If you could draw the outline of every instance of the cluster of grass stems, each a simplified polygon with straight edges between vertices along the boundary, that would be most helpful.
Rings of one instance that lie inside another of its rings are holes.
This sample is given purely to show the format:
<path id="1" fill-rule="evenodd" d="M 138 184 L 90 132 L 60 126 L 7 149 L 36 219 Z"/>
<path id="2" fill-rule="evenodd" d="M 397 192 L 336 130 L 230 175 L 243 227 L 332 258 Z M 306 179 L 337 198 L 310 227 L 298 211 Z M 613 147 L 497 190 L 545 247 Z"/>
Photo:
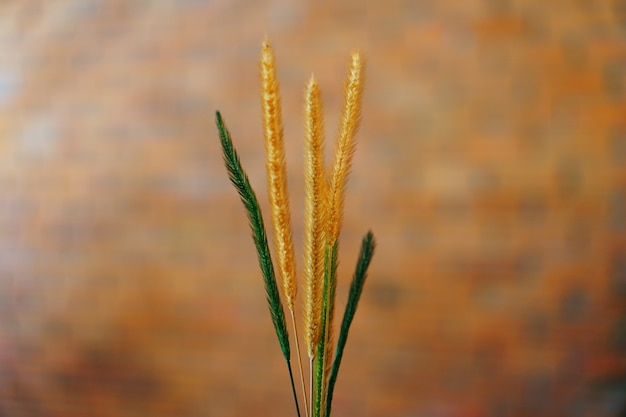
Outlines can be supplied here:
<path id="1" fill-rule="evenodd" d="M 355 137 L 359 127 L 364 76 L 364 63 L 359 51 L 352 54 L 344 92 L 344 107 L 339 129 L 334 163 L 328 168 L 324 161 L 324 147 L 322 105 L 318 85 L 313 76 L 308 81 L 305 93 L 305 211 L 304 280 L 306 295 L 303 314 L 304 343 L 309 360 L 308 394 L 305 381 L 295 313 L 297 289 L 296 270 L 288 195 L 280 96 L 273 51 L 266 40 L 262 45 L 261 62 L 262 102 L 268 188 L 274 236 L 275 255 L 281 278 L 282 290 L 293 328 L 305 413 L 307 417 L 330 417 L 334 389 L 349 331 L 360 298 L 375 245 L 372 233 L 368 232 L 364 237 L 351 284 L 347 303 L 336 344 L 334 338 L 333 322 L 337 276 L 339 237 L 342 224 L 346 185 L 356 144 Z M 237 190 L 247 212 L 263 278 L 271 317 L 289 373 L 297 414 L 301 416 L 291 363 L 289 335 L 261 211 L 255 194 L 244 170 L 223 119 L 218 110 L 215 117 L 223 151 L 224 160 L 231 181 Z"/>

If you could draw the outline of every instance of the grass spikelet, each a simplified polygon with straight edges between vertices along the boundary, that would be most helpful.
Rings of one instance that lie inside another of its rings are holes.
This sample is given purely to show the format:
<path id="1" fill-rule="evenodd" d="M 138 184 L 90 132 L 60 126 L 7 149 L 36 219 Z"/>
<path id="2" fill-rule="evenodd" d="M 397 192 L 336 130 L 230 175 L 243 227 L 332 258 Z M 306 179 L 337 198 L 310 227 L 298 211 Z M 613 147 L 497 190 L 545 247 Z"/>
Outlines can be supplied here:
<path id="1" fill-rule="evenodd" d="M 283 290 L 289 310 L 293 312 L 297 290 L 295 270 L 294 248 L 291 227 L 291 219 L 288 196 L 285 156 L 279 87 L 277 78 L 273 50 L 266 40 L 262 45 L 261 64 L 262 103 L 266 156 L 266 166 L 269 198 L 274 228 L 274 240 L 280 273 L 282 278 Z"/>
<path id="2" fill-rule="evenodd" d="M 305 342 L 309 358 L 314 358 L 316 354 L 316 348 L 320 335 L 320 318 L 322 303 L 322 291 L 324 268 L 324 264 L 326 204 L 326 182 L 324 169 L 323 128 L 320 93 L 317 83 L 312 75 L 307 85 L 305 96 L 305 184 L 306 188 L 305 209 L 305 228 L 304 265 L 306 292 L 306 300 L 304 308 Z"/>
<path id="3" fill-rule="evenodd" d="M 350 287 L 348 300 L 342 321 L 335 355 L 330 373 L 326 396 L 325 406 L 326 410 L 325 415 L 326 417 L 330 416 L 333 395 L 338 373 L 347 339 L 350 327 L 354 317 L 367 275 L 367 271 L 374 253 L 375 247 L 375 238 L 370 230 L 363 239 L 360 252 L 352 282 Z"/>

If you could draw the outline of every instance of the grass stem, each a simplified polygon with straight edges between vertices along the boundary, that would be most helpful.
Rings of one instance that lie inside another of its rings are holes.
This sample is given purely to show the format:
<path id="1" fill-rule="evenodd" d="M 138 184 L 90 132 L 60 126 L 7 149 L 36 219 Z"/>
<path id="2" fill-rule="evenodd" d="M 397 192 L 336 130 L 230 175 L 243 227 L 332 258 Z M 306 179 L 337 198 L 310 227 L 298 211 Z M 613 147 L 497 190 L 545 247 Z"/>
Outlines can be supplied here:
<path id="1" fill-rule="evenodd" d="M 298 417 L 301 417 L 295 386 L 294 381 L 292 369 L 290 360 L 286 361 L 290 377 L 291 384 L 292 390 L 293 395 L 296 407 Z"/>
<path id="2" fill-rule="evenodd" d="M 356 268 L 350 288 L 348 302 L 345 309 L 336 350 L 328 382 L 325 405 L 325 417 L 330 417 L 333 394 L 338 372 L 340 366 L 350 327 L 354 317 L 367 275 L 367 271 L 373 255 L 375 247 L 375 241 L 372 233 L 369 231 L 363 239 L 361 249 Z"/>
<path id="3" fill-rule="evenodd" d="M 308 402 L 305 383 L 304 378 L 302 362 L 300 349 L 299 345 L 297 327 L 295 319 L 295 315 L 293 310 L 290 310 L 292 323 L 293 324 L 295 343 L 298 360 L 299 366 L 300 377 L 304 402 L 305 412 L 306 417 L 309 417 L 309 411 Z"/>
<path id="4" fill-rule="evenodd" d="M 310 357 L 309 360 L 309 397 L 311 401 L 310 404 L 310 414 L 312 417 L 313 413 L 313 388 L 314 380 L 313 376 L 314 374 L 313 369 L 314 357 Z"/>

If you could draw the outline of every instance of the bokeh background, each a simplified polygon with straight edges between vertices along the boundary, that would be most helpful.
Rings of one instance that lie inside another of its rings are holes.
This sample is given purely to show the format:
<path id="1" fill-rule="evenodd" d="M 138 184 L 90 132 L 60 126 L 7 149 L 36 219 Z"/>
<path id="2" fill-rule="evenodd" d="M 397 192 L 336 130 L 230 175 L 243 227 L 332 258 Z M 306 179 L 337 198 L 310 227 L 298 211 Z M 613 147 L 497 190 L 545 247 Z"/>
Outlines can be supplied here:
<path id="1" fill-rule="evenodd" d="M 276 0 L 2 0 L 0 8 L 0 417 L 198 416 L 295 415 L 286 372 L 266 308 L 262 282 L 244 212 L 223 168 L 213 111 L 221 109 L 267 216 L 258 73 L 259 44 L 267 36 L 275 47 L 282 92 L 295 237 L 300 261 L 303 226 L 303 87 L 312 72 L 322 87 L 329 156 L 334 143 L 349 52 L 359 47 L 369 59 L 362 127 L 348 194 L 339 273 L 338 309 L 341 313 L 361 238 L 371 227 L 379 244 L 348 344 L 335 395 L 334 415 L 419 417 L 620 416 L 626 401 L 626 5 L 623 0 L 337 0 L 298 1 Z"/>

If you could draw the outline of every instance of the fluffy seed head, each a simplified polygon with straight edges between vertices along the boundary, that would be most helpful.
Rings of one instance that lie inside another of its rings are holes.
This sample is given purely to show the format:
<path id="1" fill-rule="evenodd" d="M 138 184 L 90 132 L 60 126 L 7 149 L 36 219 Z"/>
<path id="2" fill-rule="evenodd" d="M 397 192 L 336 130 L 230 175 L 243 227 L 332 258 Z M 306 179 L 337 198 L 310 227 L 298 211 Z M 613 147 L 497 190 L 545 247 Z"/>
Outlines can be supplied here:
<path id="1" fill-rule="evenodd" d="M 288 308 L 293 311 L 297 290 L 295 270 L 294 248 L 291 229 L 291 218 L 289 206 L 282 121 L 279 87 L 277 78 L 273 50 L 266 40 L 262 45 L 261 62 L 262 106 L 266 156 L 266 167 L 269 197 L 274 231 L 274 242 L 278 260 L 279 270 L 282 278 L 283 290 Z"/>
<path id="2" fill-rule="evenodd" d="M 352 159 L 356 146 L 355 137 L 360 125 L 362 96 L 364 81 L 364 61 L 358 51 L 357 51 L 352 53 L 350 66 L 345 86 L 344 99 L 344 108 L 340 126 L 330 188 L 329 203 L 329 241 L 331 245 L 338 240 L 342 224 L 346 185 L 349 171 L 351 167 Z"/>
<path id="3" fill-rule="evenodd" d="M 309 357 L 313 358 L 316 352 L 316 348 L 320 335 L 320 319 L 322 304 L 322 295 L 324 266 L 325 230 L 327 191 L 327 186 L 324 168 L 323 121 L 319 88 L 312 75 L 306 87 L 305 98 L 305 227 L 304 265 L 306 292 L 306 300 L 304 312 L 305 330 L 305 341 Z"/>

